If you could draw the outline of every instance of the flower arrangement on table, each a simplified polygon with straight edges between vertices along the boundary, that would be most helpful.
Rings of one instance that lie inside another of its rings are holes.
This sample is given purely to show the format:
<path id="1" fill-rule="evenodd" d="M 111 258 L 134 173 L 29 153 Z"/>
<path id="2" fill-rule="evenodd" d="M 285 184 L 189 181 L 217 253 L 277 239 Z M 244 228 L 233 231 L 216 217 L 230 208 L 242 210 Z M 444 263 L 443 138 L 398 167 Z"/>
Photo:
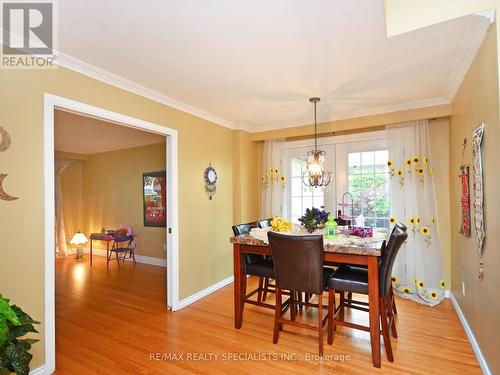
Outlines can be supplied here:
<path id="1" fill-rule="evenodd" d="M 326 223 L 330 214 L 330 213 L 324 210 L 324 205 L 320 209 L 313 207 L 311 209 L 307 208 L 303 216 L 297 220 L 306 228 L 309 233 L 311 233 L 318 228 Z"/>

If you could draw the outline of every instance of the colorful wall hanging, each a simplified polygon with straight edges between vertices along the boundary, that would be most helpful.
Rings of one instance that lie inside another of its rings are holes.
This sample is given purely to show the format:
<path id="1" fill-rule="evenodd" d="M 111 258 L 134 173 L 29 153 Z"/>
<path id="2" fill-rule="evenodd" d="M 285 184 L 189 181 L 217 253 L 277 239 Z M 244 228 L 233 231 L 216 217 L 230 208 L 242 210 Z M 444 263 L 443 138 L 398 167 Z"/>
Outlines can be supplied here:
<path id="1" fill-rule="evenodd" d="M 208 195 L 210 200 L 212 200 L 212 196 L 215 195 L 216 191 L 216 185 L 218 177 L 216 170 L 212 167 L 211 163 L 209 163 L 209 166 L 205 169 L 204 173 L 205 191 L 207 195 Z"/>
<path id="2" fill-rule="evenodd" d="M 470 224 L 470 200 L 469 177 L 469 165 L 461 165 L 460 168 L 460 174 L 459 174 L 461 189 L 461 209 L 462 213 L 461 218 L 461 224 L 460 233 L 468 237 L 471 235 Z"/>
<path id="3" fill-rule="evenodd" d="M 2 127 L 0 127 L 0 153 L 5 151 L 10 147 L 11 143 L 11 138 L 8 132 Z M 19 199 L 6 193 L 3 187 L 3 182 L 4 180 L 7 176 L 7 174 L 0 173 L 0 200 L 11 201 Z"/>
<path id="4" fill-rule="evenodd" d="M 484 272 L 482 260 L 484 240 L 486 236 L 485 230 L 484 211 L 484 195 L 483 176 L 482 153 L 482 147 L 481 147 L 483 138 L 485 125 L 483 123 L 476 128 L 473 133 L 472 157 L 473 163 L 473 201 L 472 199 L 474 218 L 474 231 L 476 239 L 476 245 L 480 258 L 480 264 L 479 277 L 480 279 L 484 278 Z"/>
<path id="5" fill-rule="evenodd" d="M 167 216 L 166 205 L 167 198 L 166 185 L 166 171 L 161 171 L 157 172 L 143 173 L 143 218 L 145 227 L 166 227 L 166 220 Z"/>

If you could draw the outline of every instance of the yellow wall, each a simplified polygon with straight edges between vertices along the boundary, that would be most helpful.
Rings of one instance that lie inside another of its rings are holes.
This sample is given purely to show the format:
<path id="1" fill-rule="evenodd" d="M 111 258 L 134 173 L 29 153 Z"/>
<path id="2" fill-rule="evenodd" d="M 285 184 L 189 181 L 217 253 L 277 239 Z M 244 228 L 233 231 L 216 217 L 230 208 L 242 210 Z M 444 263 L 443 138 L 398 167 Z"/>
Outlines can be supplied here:
<path id="1" fill-rule="evenodd" d="M 0 155 L 0 172 L 9 174 L 4 185 L 7 192 L 19 196 L 19 200 L 10 202 L 0 201 L 0 234 L 2 238 L 0 284 L 2 293 L 39 320 L 44 321 L 44 188 L 43 165 L 43 94 L 46 92 L 177 129 L 179 133 L 179 157 L 180 271 L 180 297 L 185 298 L 231 275 L 232 271 L 232 250 L 229 239 L 233 222 L 233 175 L 233 131 L 226 128 L 114 87 L 63 68 L 52 70 L 26 71 L 0 70 L 0 124 L 12 135 L 12 147 Z M 204 193 L 203 171 L 210 161 L 219 173 L 218 192 L 211 202 Z M 33 346 L 34 358 L 31 367 L 36 368 L 43 363 L 44 340 Z M 38 337 L 43 338 L 43 324 Z"/>
<path id="2" fill-rule="evenodd" d="M 450 184 L 452 188 L 450 196 L 451 213 L 452 275 L 452 290 L 469 324 L 490 367 L 491 372 L 495 374 L 500 373 L 500 358 L 497 351 L 500 346 L 500 295 L 499 291 L 500 281 L 500 252 L 498 248 L 500 241 L 500 171 L 499 167 L 500 155 L 499 142 L 500 138 L 496 27 L 494 25 L 488 34 L 461 86 L 453 102 L 453 112 L 450 129 Z M 472 157 L 471 152 L 472 132 L 482 121 L 486 124 L 483 146 L 484 190 L 486 238 L 484 246 L 484 259 L 486 278 L 482 281 L 478 281 L 479 257 L 475 245 L 475 234 L 468 238 L 458 234 L 461 219 L 459 181 L 457 176 L 462 159 L 462 140 L 467 137 L 467 146 L 463 162 L 470 164 L 472 174 Z M 461 295 L 461 281 L 465 282 L 466 296 Z"/>
<path id="3" fill-rule="evenodd" d="M 89 155 L 86 161 L 78 160 L 74 161 L 63 173 L 61 177 L 63 197 L 63 208 L 65 227 L 68 237 L 80 228 L 87 236 L 94 232 L 100 232 L 102 227 L 109 228 L 116 228 L 122 225 L 131 225 L 136 236 L 136 254 L 156 258 L 165 258 L 166 254 L 163 248 L 166 233 L 165 228 L 151 227 L 143 227 L 142 173 L 165 170 L 165 162 L 166 148 L 164 143 Z M 105 249 L 104 244 L 96 242 L 94 247 Z"/>

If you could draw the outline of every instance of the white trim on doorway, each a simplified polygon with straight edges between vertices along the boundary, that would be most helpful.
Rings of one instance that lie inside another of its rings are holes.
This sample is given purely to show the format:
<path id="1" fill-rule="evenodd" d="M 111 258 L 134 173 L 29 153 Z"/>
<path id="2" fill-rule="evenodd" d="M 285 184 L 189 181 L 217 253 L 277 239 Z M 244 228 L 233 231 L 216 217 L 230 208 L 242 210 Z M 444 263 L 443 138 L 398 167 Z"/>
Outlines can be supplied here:
<path id="1" fill-rule="evenodd" d="M 45 203 L 44 209 L 45 251 L 45 315 L 44 319 L 45 331 L 45 360 L 44 371 L 49 374 L 55 372 L 55 283 L 54 224 L 55 220 L 54 199 L 54 109 L 70 111 L 141 130 L 165 135 L 167 142 L 166 152 L 167 164 L 167 185 L 169 214 L 167 220 L 167 290 L 167 302 L 168 308 L 174 311 L 183 307 L 179 305 L 179 239 L 178 174 L 178 134 L 177 130 L 107 110 L 69 99 L 45 93 L 44 98 L 44 193 Z"/>

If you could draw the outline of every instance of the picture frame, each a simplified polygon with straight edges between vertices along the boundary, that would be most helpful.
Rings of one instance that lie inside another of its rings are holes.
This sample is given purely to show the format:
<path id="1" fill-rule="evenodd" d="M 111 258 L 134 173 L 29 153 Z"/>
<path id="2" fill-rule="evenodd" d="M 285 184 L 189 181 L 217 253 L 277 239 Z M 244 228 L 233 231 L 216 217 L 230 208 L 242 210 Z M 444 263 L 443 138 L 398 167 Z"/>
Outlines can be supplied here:
<path id="1" fill-rule="evenodd" d="M 156 172 L 151 172 L 143 173 L 142 181 L 143 201 L 143 213 L 144 227 L 166 227 L 167 210 L 166 209 L 167 194 L 166 189 L 166 171 L 158 171 Z"/>

